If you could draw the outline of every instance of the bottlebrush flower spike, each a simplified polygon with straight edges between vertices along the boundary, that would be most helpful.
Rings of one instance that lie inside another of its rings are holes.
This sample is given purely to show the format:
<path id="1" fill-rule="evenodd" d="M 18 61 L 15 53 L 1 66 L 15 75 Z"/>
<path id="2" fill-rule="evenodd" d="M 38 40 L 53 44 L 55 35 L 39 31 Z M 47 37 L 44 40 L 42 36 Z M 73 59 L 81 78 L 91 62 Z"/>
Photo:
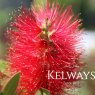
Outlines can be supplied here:
<path id="1" fill-rule="evenodd" d="M 82 34 L 80 30 L 79 31 L 80 20 L 77 20 L 77 18 L 74 19 L 71 7 L 66 8 L 63 12 L 62 10 L 64 9 L 60 9 L 59 5 L 54 3 L 50 4 L 49 4 L 48 0 L 47 1 L 47 5 L 46 3 L 44 10 L 42 7 L 38 10 L 34 9 L 36 8 L 34 7 L 30 10 L 27 9 L 22 7 L 19 12 L 19 15 L 14 17 L 14 21 L 11 24 L 12 29 L 8 29 L 8 35 L 10 35 L 11 40 L 9 52 L 9 55 L 8 55 L 10 63 L 11 70 L 13 73 L 20 72 L 21 76 L 20 75 L 20 80 L 18 88 L 18 93 L 20 90 L 24 90 L 24 94 L 22 95 L 30 95 L 34 94 L 36 90 L 40 89 L 42 87 L 49 90 L 52 95 L 61 94 L 62 94 L 62 91 L 67 87 L 71 87 L 67 85 L 69 85 L 75 80 L 71 79 L 67 79 L 65 80 L 59 79 L 48 79 L 48 70 L 52 71 L 59 72 L 63 71 L 64 73 L 67 72 L 73 72 L 78 71 L 80 67 L 80 63 L 79 61 L 81 53 L 82 50 L 80 46 L 81 42 Z M 55 73 L 51 76 L 55 77 Z"/>

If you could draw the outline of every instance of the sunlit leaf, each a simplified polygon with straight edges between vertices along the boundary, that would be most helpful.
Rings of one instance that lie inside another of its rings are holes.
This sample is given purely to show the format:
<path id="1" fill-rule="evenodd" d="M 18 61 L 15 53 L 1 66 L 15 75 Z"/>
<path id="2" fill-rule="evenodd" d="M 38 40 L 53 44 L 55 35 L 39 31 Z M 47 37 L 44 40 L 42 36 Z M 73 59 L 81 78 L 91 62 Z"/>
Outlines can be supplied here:
<path id="1" fill-rule="evenodd" d="M 0 72 L 4 72 L 4 71 L 6 67 L 6 62 L 2 60 L 0 60 Z"/>

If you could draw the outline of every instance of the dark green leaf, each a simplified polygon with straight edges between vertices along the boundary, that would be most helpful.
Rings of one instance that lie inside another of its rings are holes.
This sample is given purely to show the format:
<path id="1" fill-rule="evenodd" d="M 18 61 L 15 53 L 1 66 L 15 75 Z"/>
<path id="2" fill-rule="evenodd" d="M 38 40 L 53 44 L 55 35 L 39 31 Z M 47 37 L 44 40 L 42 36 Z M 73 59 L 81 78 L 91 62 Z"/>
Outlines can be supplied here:
<path id="1" fill-rule="evenodd" d="M 14 75 L 9 81 L 5 87 L 3 91 L 3 95 L 15 95 L 15 92 L 19 81 L 20 75 L 19 73 L 18 73 Z"/>
<path id="2" fill-rule="evenodd" d="M 0 95 L 3 95 L 2 91 L 1 93 L 0 91 Z"/>

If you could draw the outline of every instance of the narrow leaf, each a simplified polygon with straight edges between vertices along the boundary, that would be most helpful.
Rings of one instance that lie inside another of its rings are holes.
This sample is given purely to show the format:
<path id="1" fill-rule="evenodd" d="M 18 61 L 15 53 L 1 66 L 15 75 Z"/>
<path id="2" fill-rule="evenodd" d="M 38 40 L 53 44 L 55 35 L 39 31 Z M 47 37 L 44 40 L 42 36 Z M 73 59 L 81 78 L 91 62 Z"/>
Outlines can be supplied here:
<path id="1" fill-rule="evenodd" d="M 50 95 L 50 94 L 49 90 L 45 89 L 46 88 L 41 88 L 41 92 L 47 94 L 45 95 Z"/>
<path id="2" fill-rule="evenodd" d="M 19 73 L 18 73 L 14 75 L 9 81 L 5 87 L 3 91 L 3 95 L 15 95 L 15 92 L 19 81 L 20 75 Z"/>

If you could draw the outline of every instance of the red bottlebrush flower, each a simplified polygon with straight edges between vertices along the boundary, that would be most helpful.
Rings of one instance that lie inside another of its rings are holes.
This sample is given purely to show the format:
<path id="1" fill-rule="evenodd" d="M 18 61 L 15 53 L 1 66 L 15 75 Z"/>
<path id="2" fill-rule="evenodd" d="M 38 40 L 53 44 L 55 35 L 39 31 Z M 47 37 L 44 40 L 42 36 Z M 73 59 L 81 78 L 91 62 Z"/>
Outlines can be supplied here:
<path id="1" fill-rule="evenodd" d="M 48 71 L 61 72 L 61 71 L 66 72 L 74 72 L 79 70 L 80 65 L 79 61 L 80 57 L 80 54 L 82 50 L 80 47 L 81 33 L 80 29 L 79 31 L 80 20 L 77 20 L 77 18 L 74 19 L 71 7 L 66 8 L 64 11 L 60 10 L 60 7 L 56 4 L 53 3 L 51 6 L 47 1 L 47 3 L 44 9 L 42 8 L 38 9 L 37 11 L 34 7 L 30 10 L 23 8 L 19 11 L 19 15 L 14 17 L 14 21 L 11 24 L 12 29 L 9 29 L 8 32 L 11 38 L 11 43 L 9 51 L 9 58 L 11 70 L 13 73 L 18 72 L 20 72 L 21 76 L 20 75 L 20 80 L 18 88 L 18 91 L 23 90 L 25 90 L 24 95 L 27 95 L 34 94 L 36 90 L 41 88 L 42 87 L 49 90 L 52 95 L 61 94 L 64 88 L 68 87 L 69 83 L 74 81 L 73 79 L 69 79 L 63 80 L 65 79 L 48 79 Z M 55 73 L 51 76 L 55 77 Z M 65 76 L 67 76 L 66 73 Z"/>

